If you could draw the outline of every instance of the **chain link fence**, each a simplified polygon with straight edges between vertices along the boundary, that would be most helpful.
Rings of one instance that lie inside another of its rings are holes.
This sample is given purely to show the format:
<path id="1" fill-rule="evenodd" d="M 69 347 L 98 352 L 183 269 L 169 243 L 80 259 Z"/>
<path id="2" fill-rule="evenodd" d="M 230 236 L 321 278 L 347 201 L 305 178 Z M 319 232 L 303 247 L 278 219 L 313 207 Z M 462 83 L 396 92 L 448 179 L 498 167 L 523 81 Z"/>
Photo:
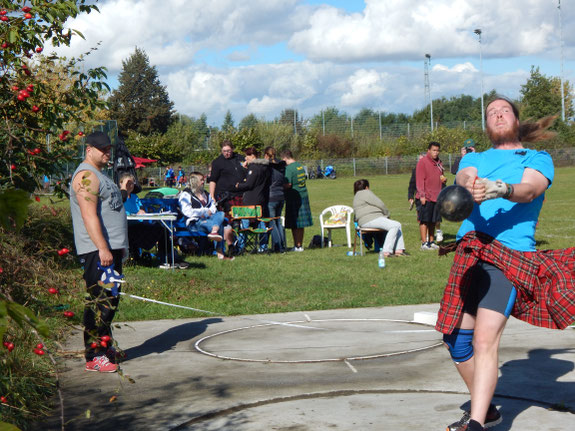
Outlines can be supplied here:
<path id="1" fill-rule="evenodd" d="M 327 158 L 316 160 L 300 160 L 306 169 L 308 174 L 313 171 L 317 172 L 318 165 L 323 172 L 328 165 L 335 167 L 337 176 L 346 177 L 366 177 L 376 175 L 388 175 L 408 173 L 417 165 L 418 156 L 411 155 L 409 156 L 400 156 L 376 158 Z M 556 167 L 570 167 L 575 166 L 575 148 L 548 149 Z M 164 186 L 164 179 L 165 167 L 148 167 L 138 169 L 139 178 L 152 179 L 157 186 Z M 442 154 L 441 159 L 446 170 L 449 171 L 459 154 Z M 208 165 L 181 165 L 187 174 L 196 171 L 208 174 Z M 180 165 L 171 165 L 176 169 Z"/>

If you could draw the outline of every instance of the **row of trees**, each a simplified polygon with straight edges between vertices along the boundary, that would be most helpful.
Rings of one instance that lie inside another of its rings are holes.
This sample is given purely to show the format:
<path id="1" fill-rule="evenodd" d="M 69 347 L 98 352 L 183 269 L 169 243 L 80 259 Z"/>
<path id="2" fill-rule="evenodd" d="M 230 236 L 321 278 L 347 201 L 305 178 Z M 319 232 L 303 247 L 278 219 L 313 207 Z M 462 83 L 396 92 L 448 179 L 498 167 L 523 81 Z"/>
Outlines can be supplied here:
<path id="1" fill-rule="evenodd" d="M 263 147 L 271 144 L 279 149 L 290 148 L 303 158 L 336 157 L 374 157 L 417 153 L 431 140 L 437 140 L 449 151 L 457 151 L 462 141 L 470 137 L 481 143 L 485 140 L 481 128 L 449 126 L 454 122 L 481 125 L 481 99 L 468 95 L 433 100 L 434 124 L 438 126 L 432 133 L 428 127 L 407 127 L 430 124 L 430 106 L 415 112 L 411 115 L 379 112 L 365 108 L 352 117 L 334 107 L 328 108 L 306 120 L 293 109 L 285 109 L 272 122 L 249 113 L 236 124 L 231 112 L 227 112 L 221 127 L 209 127 L 205 113 L 198 118 L 175 113 L 165 86 L 160 83 L 157 71 L 143 50 L 136 48 L 134 53 L 125 61 L 119 79 L 120 84 L 109 99 L 109 118 L 117 120 L 119 129 L 125 133 L 128 146 L 133 153 L 145 157 L 159 159 L 166 163 L 201 163 L 212 159 L 223 139 L 231 139 L 239 150 L 248 146 Z M 559 78 L 544 76 L 537 67 L 532 67 L 530 77 L 521 89 L 521 98 L 518 102 L 523 118 L 538 118 L 559 113 L 561 108 L 561 91 Z M 561 136 L 553 145 L 575 145 L 570 125 L 559 122 L 555 125 Z M 571 84 L 565 84 L 567 118 L 572 118 L 574 114 Z M 487 101 L 497 93 L 493 90 L 483 97 Z"/>

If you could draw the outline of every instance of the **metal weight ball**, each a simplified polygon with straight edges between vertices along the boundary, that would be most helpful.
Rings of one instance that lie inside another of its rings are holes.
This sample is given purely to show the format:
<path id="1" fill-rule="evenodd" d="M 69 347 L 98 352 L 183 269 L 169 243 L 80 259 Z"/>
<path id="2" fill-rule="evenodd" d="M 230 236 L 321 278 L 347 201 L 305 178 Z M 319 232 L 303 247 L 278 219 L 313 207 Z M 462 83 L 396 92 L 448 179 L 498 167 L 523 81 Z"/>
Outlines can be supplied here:
<path id="1" fill-rule="evenodd" d="M 470 215 L 473 209 L 474 202 L 471 193 L 464 187 L 457 185 L 451 185 L 443 189 L 438 196 L 437 203 L 441 216 L 449 221 L 456 222 L 462 221 Z"/>

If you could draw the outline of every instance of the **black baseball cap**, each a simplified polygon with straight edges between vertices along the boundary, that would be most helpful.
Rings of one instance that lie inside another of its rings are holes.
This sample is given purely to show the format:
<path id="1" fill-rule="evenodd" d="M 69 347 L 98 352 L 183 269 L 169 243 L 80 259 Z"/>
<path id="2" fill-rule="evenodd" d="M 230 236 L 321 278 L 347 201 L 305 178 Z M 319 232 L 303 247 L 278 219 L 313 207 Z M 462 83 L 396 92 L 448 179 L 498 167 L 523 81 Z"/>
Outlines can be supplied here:
<path id="1" fill-rule="evenodd" d="M 86 137 L 86 144 L 101 150 L 106 148 L 112 146 L 112 142 L 106 133 L 99 131 L 92 133 Z"/>

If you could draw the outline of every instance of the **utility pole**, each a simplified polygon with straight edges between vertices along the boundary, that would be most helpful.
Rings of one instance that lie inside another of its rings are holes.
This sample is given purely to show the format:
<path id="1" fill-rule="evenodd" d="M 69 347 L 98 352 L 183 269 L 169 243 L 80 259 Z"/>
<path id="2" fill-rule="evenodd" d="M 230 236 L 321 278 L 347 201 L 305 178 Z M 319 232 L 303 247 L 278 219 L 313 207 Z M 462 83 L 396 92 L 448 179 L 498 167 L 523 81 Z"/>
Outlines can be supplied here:
<path id="1" fill-rule="evenodd" d="M 480 29 L 475 29 L 474 32 L 478 36 L 479 40 L 480 52 L 480 80 L 481 102 L 481 112 L 482 126 L 482 130 L 485 131 L 485 127 L 484 104 L 484 98 L 483 77 L 482 54 L 482 40 L 481 36 L 482 34 L 482 30 Z"/>
<path id="2" fill-rule="evenodd" d="M 430 85 L 430 74 L 431 58 L 430 54 L 425 54 L 424 68 L 425 100 L 426 106 L 429 102 L 430 110 L 430 122 L 431 132 L 433 132 L 433 111 L 431 94 Z"/>
<path id="3" fill-rule="evenodd" d="M 563 42 L 562 23 L 561 2 L 558 0 L 559 19 L 560 37 L 560 44 L 561 66 L 560 82 L 561 88 L 561 102 L 562 116 L 562 120 L 565 121 L 565 105 L 564 84 L 563 78 L 564 72 L 564 67 L 563 63 L 564 59 L 563 52 Z"/>

